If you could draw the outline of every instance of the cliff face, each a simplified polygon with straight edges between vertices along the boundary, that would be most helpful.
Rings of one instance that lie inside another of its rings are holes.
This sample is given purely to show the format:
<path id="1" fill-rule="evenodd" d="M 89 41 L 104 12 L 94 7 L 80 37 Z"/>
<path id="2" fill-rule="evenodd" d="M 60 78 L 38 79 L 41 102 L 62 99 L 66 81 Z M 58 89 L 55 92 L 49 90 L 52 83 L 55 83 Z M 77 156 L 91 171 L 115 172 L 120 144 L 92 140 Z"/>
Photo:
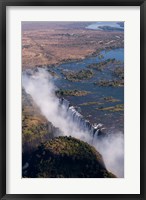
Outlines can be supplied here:
<path id="1" fill-rule="evenodd" d="M 50 121 L 49 123 L 46 118 L 42 115 L 40 110 L 34 102 L 30 95 L 26 93 L 24 89 L 22 89 L 22 145 L 23 153 L 27 153 L 32 151 L 37 148 L 40 144 L 51 139 L 59 134 L 59 129 L 55 128 Z"/>
<path id="2" fill-rule="evenodd" d="M 48 122 L 46 118 L 42 115 L 40 110 L 34 102 L 30 95 L 26 93 L 24 89 L 22 91 L 22 151 L 23 149 L 22 158 L 22 176 L 30 178 L 93 178 L 115 178 L 116 176 L 109 172 L 107 170 L 101 155 L 95 148 L 86 143 L 75 138 L 69 137 L 58 137 L 60 134 L 60 130 L 54 127 L 51 122 Z"/>

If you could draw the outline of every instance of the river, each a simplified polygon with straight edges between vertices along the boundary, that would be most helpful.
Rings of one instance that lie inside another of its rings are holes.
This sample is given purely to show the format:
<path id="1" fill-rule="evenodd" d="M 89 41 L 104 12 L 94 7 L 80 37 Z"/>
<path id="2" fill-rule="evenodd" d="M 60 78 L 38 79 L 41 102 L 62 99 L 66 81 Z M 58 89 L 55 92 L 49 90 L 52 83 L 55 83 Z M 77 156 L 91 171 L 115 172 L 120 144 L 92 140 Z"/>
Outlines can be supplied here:
<path id="1" fill-rule="evenodd" d="M 94 82 L 102 80 L 102 79 L 109 80 L 113 79 L 113 69 L 112 71 L 113 66 L 108 66 L 102 71 L 98 71 L 95 69 L 93 69 L 94 73 L 94 76 L 88 80 L 85 80 L 77 82 L 72 82 L 66 79 L 62 73 L 62 71 L 66 70 L 70 70 L 77 71 L 83 69 L 88 69 L 89 64 L 98 63 L 108 59 L 112 59 L 114 58 L 119 61 L 123 62 L 122 67 L 124 66 L 124 48 L 120 48 L 118 49 L 114 49 L 108 51 L 104 50 L 100 52 L 100 55 L 103 55 L 103 58 L 99 58 L 99 56 L 90 57 L 80 61 L 71 62 L 62 64 L 56 67 L 49 68 L 57 74 L 59 75 L 59 78 L 55 78 L 54 81 L 55 84 L 58 88 L 68 90 L 84 90 L 90 92 L 87 96 L 68 96 L 66 97 L 75 108 L 88 120 L 92 123 L 102 123 L 109 132 L 113 132 L 117 131 L 124 132 L 124 111 L 120 111 L 114 112 L 102 110 L 98 109 L 102 106 L 103 107 L 107 107 L 114 106 L 120 104 L 124 104 L 124 87 L 105 87 L 99 86 L 94 84 Z M 111 97 L 117 100 L 117 102 L 108 102 L 103 99 L 107 97 Z"/>

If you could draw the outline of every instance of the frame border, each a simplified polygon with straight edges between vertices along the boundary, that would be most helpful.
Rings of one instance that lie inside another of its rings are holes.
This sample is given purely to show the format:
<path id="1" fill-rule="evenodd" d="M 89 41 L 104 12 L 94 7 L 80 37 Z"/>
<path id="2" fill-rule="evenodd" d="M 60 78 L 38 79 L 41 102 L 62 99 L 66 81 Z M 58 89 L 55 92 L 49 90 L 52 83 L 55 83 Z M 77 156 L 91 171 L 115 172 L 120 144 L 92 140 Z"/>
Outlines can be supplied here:
<path id="1" fill-rule="evenodd" d="M 7 0 L 0 0 L 0 59 L 0 106 L 0 165 L 0 199 L 5 200 L 9 200 L 14 199 L 12 200 L 21 199 L 25 200 L 44 199 L 57 199 L 55 200 L 72 199 L 81 200 L 90 198 L 106 200 L 110 199 L 123 200 L 146 200 L 146 191 L 144 187 L 146 180 L 146 157 L 145 159 L 146 151 L 146 137 L 144 133 L 146 130 L 146 103 L 145 105 L 146 98 L 146 94 L 145 90 L 146 86 L 146 80 L 144 76 L 146 74 L 146 70 L 144 66 L 146 66 L 146 58 L 145 60 L 146 51 L 146 0 L 41 0 Z M 140 93 L 140 119 L 141 117 L 140 126 L 140 153 L 141 151 L 140 158 L 140 194 L 56 194 L 58 195 L 52 194 L 38 194 L 40 195 L 34 194 L 24 194 L 20 195 L 14 194 L 6 194 L 6 133 L 6 101 L 9 101 L 6 98 L 6 7 L 9 6 L 140 6 L 140 86 L 141 84 Z"/>

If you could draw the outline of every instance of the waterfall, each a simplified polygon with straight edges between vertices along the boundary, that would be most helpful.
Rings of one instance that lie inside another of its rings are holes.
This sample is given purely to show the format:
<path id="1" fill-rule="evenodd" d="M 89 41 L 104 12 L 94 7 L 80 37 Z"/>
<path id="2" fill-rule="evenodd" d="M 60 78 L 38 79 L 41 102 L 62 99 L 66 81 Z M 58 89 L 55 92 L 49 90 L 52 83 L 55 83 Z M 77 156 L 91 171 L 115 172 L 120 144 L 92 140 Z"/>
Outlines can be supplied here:
<path id="1" fill-rule="evenodd" d="M 92 145 L 102 154 L 106 164 L 107 168 L 120 177 L 123 177 L 124 167 L 123 169 L 124 163 L 124 139 L 123 134 L 119 133 L 115 134 L 107 134 L 106 133 L 107 137 L 102 138 L 105 134 L 103 130 L 104 129 L 102 124 L 92 124 L 87 120 L 76 110 L 74 106 L 71 105 L 69 101 L 64 98 L 55 96 L 58 89 L 54 83 L 54 78 L 48 73 L 47 69 L 41 68 L 34 69 L 22 71 L 22 85 L 26 92 L 26 93 L 30 95 L 36 104 L 40 108 L 40 112 L 46 117 L 46 119 L 50 122 L 60 131 L 59 134 L 63 136 L 71 136 L 84 141 Z"/>
<path id="2" fill-rule="evenodd" d="M 57 89 L 53 82 L 53 77 L 49 74 L 47 70 L 38 68 L 37 68 L 33 70 L 25 70 L 23 73 L 22 80 L 23 86 L 27 92 L 31 95 L 34 100 L 40 108 L 45 117 L 56 127 L 61 128 L 61 132 L 65 135 L 72 134 L 70 135 L 79 137 L 76 133 L 76 132 L 80 132 L 80 134 L 85 135 L 89 134 L 89 137 L 93 138 L 104 135 L 105 134 L 101 131 L 103 130 L 103 125 L 101 124 L 92 124 L 87 120 L 76 110 L 74 106 L 71 105 L 69 101 L 62 97 L 57 97 L 55 92 Z"/>
<path id="3" fill-rule="evenodd" d="M 103 124 L 99 123 L 100 124 L 94 124 L 92 125 L 88 120 L 84 119 L 84 117 L 76 110 L 74 106 L 71 105 L 69 101 L 64 98 L 59 98 L 59 102 L 61 107 L 66 110 L 66 113 L 67 115 L 70 119 L 74 123 L 79 127 L 81 131 L 86 132 L 87 132 L 91 135 L 90 136 L 94 138 L 94 137 L 98 137 L 98 136 L 103 134 L 104 136 L 104 133 L 102 133 L 103 128 Z"/>

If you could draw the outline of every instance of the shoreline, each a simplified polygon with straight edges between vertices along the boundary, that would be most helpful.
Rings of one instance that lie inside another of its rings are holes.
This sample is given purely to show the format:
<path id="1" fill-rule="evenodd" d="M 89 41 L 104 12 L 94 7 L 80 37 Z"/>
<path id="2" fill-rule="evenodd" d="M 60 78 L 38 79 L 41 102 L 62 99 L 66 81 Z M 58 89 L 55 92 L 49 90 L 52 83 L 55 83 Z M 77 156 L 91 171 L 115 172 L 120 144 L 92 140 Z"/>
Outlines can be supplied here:
<path id="1" fill-rule="evenodd" d="M 50 69 L 55 67 L 55 68 L 63 64 L 67 64 L 76 62 L 80 62 L 86 59 L 90 58 L 94 57 L 93 58 L 99 55 L 101 55 L 99 54 L 103 51 L 109 50 L 108 51 L 119 49 L 124 49 L 124 47 L 122 46 L 121 46 L 114 48 L 115 47 L 111 48 L 103 48 L 98 50 L 98 53 L 97 50 L 92 53 L 93 54 L 87 55 L 83 58 L 77 59 L 69 59 L 58 62 L 56 64 L 52 64 L 48 65 L 50 64 L 44 65 L 35 65 L 34 67 L 30 67 L 26 66 L 28 67 L 22 65 L 22 71 L 24 71 L 28 69 L 32 69 L 40 67 L 41 68 L 50 68 Z"/>

